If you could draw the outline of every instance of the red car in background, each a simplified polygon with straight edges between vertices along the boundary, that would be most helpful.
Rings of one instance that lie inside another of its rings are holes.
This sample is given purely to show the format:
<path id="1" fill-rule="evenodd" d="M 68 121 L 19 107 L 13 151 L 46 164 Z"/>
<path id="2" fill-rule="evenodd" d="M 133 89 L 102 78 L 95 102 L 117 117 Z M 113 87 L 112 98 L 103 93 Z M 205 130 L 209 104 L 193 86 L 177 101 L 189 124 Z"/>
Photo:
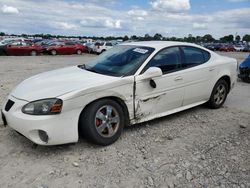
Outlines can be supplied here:
<path id="1" fill-rule="evenodd" d="M 46 50 L 46 52 L 52 55 L 56 55 L 58 54 L 63 55 L 67 55 L 76 54 L 81 55 L 83 53 L 88 52 L 87 47 L 77 43 L 71 42 L 62 42 L 60 43 L 55 45 L 49 46 L 48 47 Z"/>
<path id="2" fill-rule="evenodd" d="M 233 45 L 224 45 L 218 49 L 220 50 L 218 51 L 230 52 L 235 51 L 235 49 Z"/>
<path id="3" fill-rule="evenodd" d="M 14 42 L 6 46 L 5 51 L 7 55 L 16 55 L 14 56 L 23 55 L 29 55 L 34 56 L 38 55 L 42 53 L 42 48 L 41 46 L 33 45 L 32 43 L 28 43 L 23 41 L 17 41 L 19 42 Z"/>

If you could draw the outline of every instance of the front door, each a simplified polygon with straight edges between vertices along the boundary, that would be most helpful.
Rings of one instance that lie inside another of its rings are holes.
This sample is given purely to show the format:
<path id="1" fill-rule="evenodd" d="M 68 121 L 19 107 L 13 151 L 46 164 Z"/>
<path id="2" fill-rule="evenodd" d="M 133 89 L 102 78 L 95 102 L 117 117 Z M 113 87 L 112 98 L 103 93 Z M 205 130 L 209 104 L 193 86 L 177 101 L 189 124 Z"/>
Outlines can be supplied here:
<path id="1" fill-rule="evenodd" d="M 162 50 L 151 59 L 142 72 L 145 71 L 150 67 L 160 67 L 163 73 L 162 77 L 155 78 L 152 80 L 143 80 L 140 75 L 136 76 L 135 81 L 135 119 L 137 119 L 137 122 L 148 120 L 163 116 L 174 112 L 174 110 L 182 106 L 183 99 L 184 95 L 184 91 L 182 75 L 178 74 L 181 69 L 181 61 L 182 63 L 179 47 L 170 47 Z"/>

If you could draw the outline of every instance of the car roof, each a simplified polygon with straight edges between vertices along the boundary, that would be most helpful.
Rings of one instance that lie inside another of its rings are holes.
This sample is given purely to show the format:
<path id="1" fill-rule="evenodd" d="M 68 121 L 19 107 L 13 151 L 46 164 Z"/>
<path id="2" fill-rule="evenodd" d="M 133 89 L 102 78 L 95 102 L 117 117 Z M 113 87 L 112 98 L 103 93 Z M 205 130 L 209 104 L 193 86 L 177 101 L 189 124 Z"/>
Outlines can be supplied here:
<path id="1" fill-rule="evenodd" d="M 174 46 L 178 46 L 182 45 L 187 46 L 191 46 L 200 48 L 204 49 L 203 47 L 192 43 L 183 42 L 169 41 L 142 41 L 138 42 L 131 42 L 127 43 L 125 42 L 119 45 L 133 45 L 140 46 L 151 47 L 157 49 L 161 49 L 167 47 Z"/>

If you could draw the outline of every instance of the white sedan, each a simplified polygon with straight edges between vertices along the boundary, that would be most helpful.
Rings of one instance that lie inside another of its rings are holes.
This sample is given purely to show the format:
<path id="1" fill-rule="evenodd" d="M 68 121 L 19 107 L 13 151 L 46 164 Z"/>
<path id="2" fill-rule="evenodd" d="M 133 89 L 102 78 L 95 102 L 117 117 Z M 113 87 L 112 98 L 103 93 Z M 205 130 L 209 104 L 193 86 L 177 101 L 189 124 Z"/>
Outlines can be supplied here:
<path id="1" fill-rule="evenodd" d="M 42 73 L 25 80 L 10 93 L 2 111 L 3 122 L 38 145 L 53 145 L 78 142 L 79 135 L 83 135 L 95 144 L 108 145 L 116 141 L 120 136 L 124 126 L 143 122 L 171 114 L 206 103 L 212 108 L 220 108 L 226 100 L 227 95 L 236 83 L 237 67 L 237 60 L 221 56 L 200 46 L 194 44 L 175 42 L 137 42 L 119 45 L 97 57 L 91 62 L 85 65 L 74 66 L 53 71 Z"/>

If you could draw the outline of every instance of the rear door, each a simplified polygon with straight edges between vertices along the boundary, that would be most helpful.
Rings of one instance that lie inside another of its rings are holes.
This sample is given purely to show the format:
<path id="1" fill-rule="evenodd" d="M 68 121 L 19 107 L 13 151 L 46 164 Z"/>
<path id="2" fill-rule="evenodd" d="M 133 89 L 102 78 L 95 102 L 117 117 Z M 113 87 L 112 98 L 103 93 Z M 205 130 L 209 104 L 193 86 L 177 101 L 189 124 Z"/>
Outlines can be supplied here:
<path id="1" fill-rule="evenodd" d="M 58 45 L 57 43 L 56 49 L 57 47 L 57 52 L 60 54 L 67 54 L 67 48 L 65 44 L 66 43 L 59 43 Z"/>
<path id="2" fill-rule="evenodd" d="M 203 102 L 208 100 L 210 96 L 211 90 L 212 84 L 211 86 L 211 81 L 214 76 L 216 72 L 216 67 L 211 65 L 210 57 L 210 53 L 202 49 L 194 47 L 188 46 L 184 46 L 180 48 L 183 56 L 183 62 L 182 66 L 184 70 L 182 71 L 182 75 L 183 83 L 185 86 L 185 91 L 183 105 L 184 106 L 200 102 Z"/>
<path id="3" fill-rule="evenodd" d="M 76 47 L 75 43 L 70 42 L 66 42 L 65 45 L 66 53 L 69 54 L 74 54 L 76 51 Z"/>
<path id="4" fill-rule="evenodd" d="M 20 47 L 19 48 L 19 54 L 22 55 L 30 55 L 30 53 L 32 50 L 31 45 L 28 44 L 24 42 L 22 42 Z"/>

